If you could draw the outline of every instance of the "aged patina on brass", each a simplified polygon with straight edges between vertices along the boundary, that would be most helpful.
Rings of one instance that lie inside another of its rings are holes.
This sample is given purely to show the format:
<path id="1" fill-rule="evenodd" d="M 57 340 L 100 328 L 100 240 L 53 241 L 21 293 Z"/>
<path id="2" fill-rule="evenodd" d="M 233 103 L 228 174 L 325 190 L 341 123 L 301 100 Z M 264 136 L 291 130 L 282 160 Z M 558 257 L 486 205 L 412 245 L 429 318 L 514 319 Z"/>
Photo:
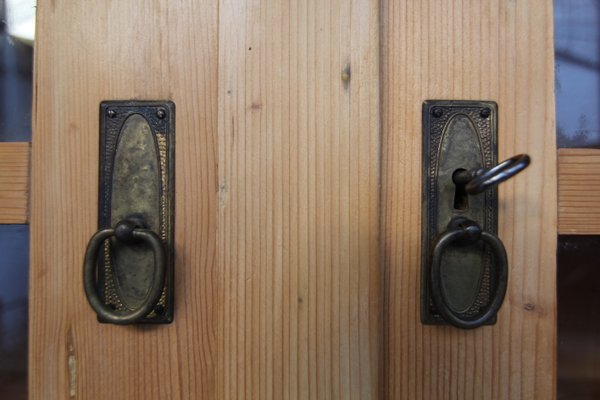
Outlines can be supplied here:
<path id="1" fill-rule="evenodd" d="M 173 253 L 175 111 L 174 103 L 167 101 L 104 101 L 100 107 L 100 154 L 99 227 L 103 243 L 98 259 L 97 288 L 103 306 L 95 307 L 100 322 L 128 323 L 170 323 L 173 318 Z M 150 310 L 143 317 L 134 319 L 132 314 L 139 314 L 142 308 Z M 158 237 L 165 250 L 163 256 L 153 237 Z M 164 257 L 164 278 L 159 271 L 161 257 Z M 155 286 L 164 282 L 159 295 Z M 86 269 L 92 268 L 86 263 Z M 95 249 L 88 249 L 90 254 Z"/>
<path id="2" fill-rule="evenodd" d="M 469 180 L 452 179 L 484 168 L 489 169 L 497 164 L 497 107 L 494 102 L 474 101 L 438 101 L 426 101 L 423 105 L 423 176 L 421 306 L 421 319 L 424 324 L 445 324 L 450 322 L 442 316 L 436 306 L 431 293 L 431 267 L 433 247 L 442 233 L 447 232 L 460 221 L 474 222 L 482 231 L 495 236 L 497 232 L 497 190 L 495 186 L 477 195 L 468 194 L 466 186 Z M 506 279 L 498 273 L 498 261 L 491 249 L 483 240 L 453 240 L 453 244 L 444 244 L 445 248 L 440 254 L 439 285 L 443 293 L 445 304 L 452 314 L 465 321 L 477 320 L 493 301 L 499 284 L 499 279 Z M 495 314 L 483 322 L 488 325 L 496 322 Z"/>
<path id="3" fill-rule="evenodd" d="M 502 241 L 497 237 L 497 185 L 514 176 L 530 164 L 529 155 L 521 154 L 508 159 L 497 165 L 497 107 L 494 102 L 472 101 L 438 101 L 425 101 L 423 105 L 423 198 L 422 233 L 421 319 L 424 324 L 450 324 L 461 329 L 470 329 L 496 322 L 496 315 L 503 302 L 508 282 L 508 258 Z"/>

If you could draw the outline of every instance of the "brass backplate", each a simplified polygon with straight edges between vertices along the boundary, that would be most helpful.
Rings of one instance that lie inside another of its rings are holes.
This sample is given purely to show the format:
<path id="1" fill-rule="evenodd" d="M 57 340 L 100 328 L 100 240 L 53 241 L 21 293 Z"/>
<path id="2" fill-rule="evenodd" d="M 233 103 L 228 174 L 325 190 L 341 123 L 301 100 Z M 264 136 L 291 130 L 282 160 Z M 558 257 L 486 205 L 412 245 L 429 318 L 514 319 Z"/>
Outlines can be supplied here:
<path id="1" fill-rule="evenodd" d="M 173 320 L 174 208 L 174 198 L 175 104 L 169 101 L 103 101 L 100 106 L 100 163 L 99 186 L 99 229 L 114 227 L 120 220 L 133 219 L 156 233 L 164 243 L 166 251 L 166 270 L 165 283 L 160 300 L 151 313 L 142 319 L 139 323 L 169 323 Z M 103 301 L 116 312 L 136 309 L 144 302 L 153 283 L 154 255 L 147 243 L 123 244 L 114 237 L 105 242 L 103 253 L 100 257 L 98 282 Z M 105 322 L 99 317 L 100 322 Z"/>
<path id="2" fill-rule="evenodd" d="M 429 282 L 432 246 L 439 235 L 446 230 L 450 221 L 458 217 L 464 217 L 477 222 L 486 232 L 497 234 L 497 191 L 496 186 L 478 195 L 466 195 L 453 181 L 452 176 L 455 171 L 463 169 L 489 168 L 497 164 L 497 104 L 489 101 L 467 101 L 427 100 L 423 105 L 422 206 L 421 295 L 421 323 L 438 325 L 446 323 L 437 311 L 429 293 Z M 496 284 L 493 271 L 495 261 L 487 247 L 480 242 L 453 246 L 444 253 L 442 260 L 442 286 L 449 305 L 456 314 L 466 319 L 476 318 L 489 303 Z M 488 324 L 496 323 L 494 317 Z"/>

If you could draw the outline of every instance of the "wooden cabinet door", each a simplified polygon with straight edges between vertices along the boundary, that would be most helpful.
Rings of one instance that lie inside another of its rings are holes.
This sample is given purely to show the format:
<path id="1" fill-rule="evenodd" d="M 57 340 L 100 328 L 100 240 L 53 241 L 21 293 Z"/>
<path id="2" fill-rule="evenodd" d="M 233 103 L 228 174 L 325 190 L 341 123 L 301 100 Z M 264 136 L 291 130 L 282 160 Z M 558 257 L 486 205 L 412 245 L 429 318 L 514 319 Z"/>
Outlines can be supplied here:
<path id="1" fill-rule="evenodd" d="M 552 1 L 391 1 L 384 1 L 381 8 L 382 156 L 382 194 L 381 223 L 385 295 L 383 364 L 385 368 L 386 399 L 553 399 L 555 394 L 557 200 L 552 15 Z M 499 236 L 506 247 L 509 264 L 509 280 L 507 294 L 495 326 L 466 331 L 445 327 L 422 326 L 419 321 L 420 239 L 421 177 L 421 101 L 427 99 L 458 99 L 493 100 L 498 103 L 498 133 L 499 161 L 520 153 L 528 153 L 533 161 L 525 172 L 499 186 Z"/>
<path id="2" fill-rule="evenodd" d="M 31 399 L 477 399 L 552 398 L 554 392 L 556 203 L 551 2 L 477 1 L 308 0 L 303 2 L 218 0 L 76 2 L 57 0 L 39 3 L 35 59 L 34 131 L 32 161 L 29 395 Z M 500 157 L 527 151 L 534 160 L 527 173 L 500 189 L 500 233 L 511 259 L 509 291 L 497 325 L 466 332 L 447 327 L 424 327 L 419 322 L 421 103 L 432 98 L 496 100 L 500 105 Z M 84 295 L 81 263 L 87 242 L 96 229 L 99 155 L 99 102 L 128 99 L 171 100 L 176 104 L 175 255 L 175 322 L 152 327 L 99 324 Z"/>

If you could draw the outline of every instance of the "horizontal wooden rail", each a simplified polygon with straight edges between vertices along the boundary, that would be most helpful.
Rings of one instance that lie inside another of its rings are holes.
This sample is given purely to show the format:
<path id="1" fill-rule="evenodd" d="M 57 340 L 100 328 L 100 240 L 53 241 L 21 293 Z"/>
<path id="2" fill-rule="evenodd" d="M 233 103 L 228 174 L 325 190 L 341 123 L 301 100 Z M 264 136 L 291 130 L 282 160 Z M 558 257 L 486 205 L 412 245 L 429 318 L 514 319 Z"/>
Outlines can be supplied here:
<path id="1" fill-rule="evenodd" d="M 30 143 L 24 142 L 4 142 L 0 144 L 0 224 L 23 224 L 28 223 L 29 218 L 28 213 L 29 183 Z"/>
<path id="2" fill-rule="evenodd" d="M 558 234 L 600 234 L 600 149 L 558 149 L 558 211 L 559 215 L 558 228 Z M 0 144 L 0 224 L 17 224 L 28 223 L 29 168 L 30 152 L 30 143 L 18 142 L 5 142 Z"/>
<path id="3" fill-rule="evenodd" d="M 558 197 L 559 201 L 558 216 L 558 234 L 576 234 L 585 235 L 600 234 L 600 149 L 558 149 Z"/>

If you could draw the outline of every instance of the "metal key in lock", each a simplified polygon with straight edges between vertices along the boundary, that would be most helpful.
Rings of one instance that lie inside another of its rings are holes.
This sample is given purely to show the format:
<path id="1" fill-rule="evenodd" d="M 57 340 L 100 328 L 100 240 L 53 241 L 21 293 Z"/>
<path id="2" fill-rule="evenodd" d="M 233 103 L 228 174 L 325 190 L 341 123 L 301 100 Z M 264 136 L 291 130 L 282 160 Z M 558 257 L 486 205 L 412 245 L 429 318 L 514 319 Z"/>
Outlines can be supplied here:
<path id="1" fill-rule="evenodd" d="M 503 301 L 508 279 L 508 263 L 505 249 L 497 235 L 498 202 L 496 185 L 510 178 L 528 166 L 530 162 L 529 155 L 518 155 L 497 165 L 497 105 L 493 102 L 471 101 L 426 101 L 423 106 L 423 202 L 421 288 L 421 319 L 424 324 L 450 324 L 463 329 L 468 329 L 495 323 L 497 312 Z"/>

